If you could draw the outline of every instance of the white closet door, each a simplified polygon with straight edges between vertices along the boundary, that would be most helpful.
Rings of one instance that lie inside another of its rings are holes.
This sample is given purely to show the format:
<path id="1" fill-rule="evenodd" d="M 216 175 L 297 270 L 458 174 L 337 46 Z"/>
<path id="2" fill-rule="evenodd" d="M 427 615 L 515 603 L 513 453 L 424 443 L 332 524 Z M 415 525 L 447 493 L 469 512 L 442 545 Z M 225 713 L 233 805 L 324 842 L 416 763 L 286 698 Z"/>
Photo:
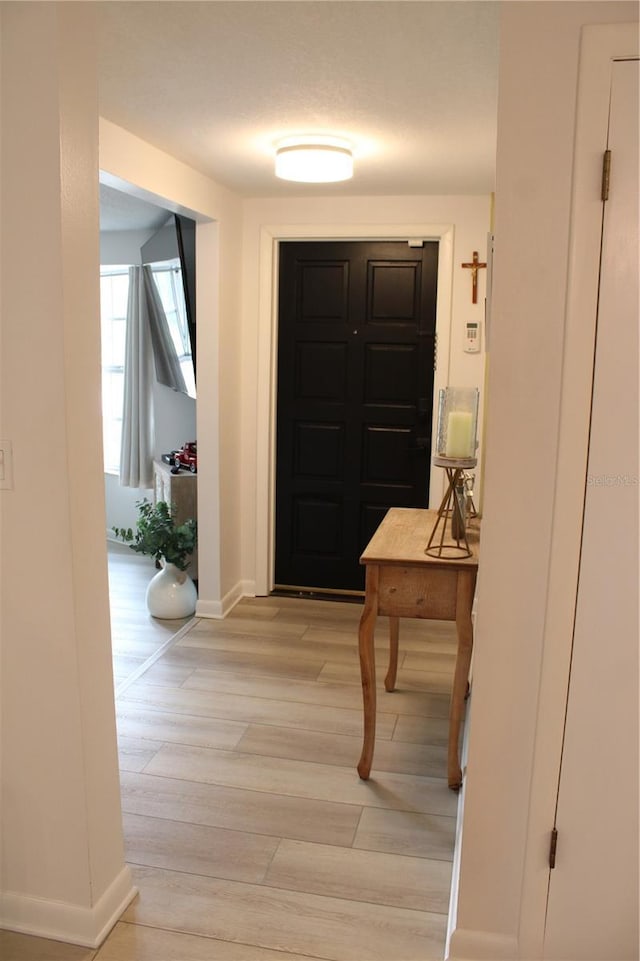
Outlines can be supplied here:
<path id="1" fill-rule="evenodd" d="M 584 525 L 565 738 L 557 808 L 558 849 L 556 867 L 551 871 L 544 953 L 547 961 L 638 961 L 638 619 L 638 336 L 639 314 L 638 253 L 638 60 L 625 60 L 613 64 L 609 136 L 612 158 L 610 199 L 605 206 L 601 275 Z"/>

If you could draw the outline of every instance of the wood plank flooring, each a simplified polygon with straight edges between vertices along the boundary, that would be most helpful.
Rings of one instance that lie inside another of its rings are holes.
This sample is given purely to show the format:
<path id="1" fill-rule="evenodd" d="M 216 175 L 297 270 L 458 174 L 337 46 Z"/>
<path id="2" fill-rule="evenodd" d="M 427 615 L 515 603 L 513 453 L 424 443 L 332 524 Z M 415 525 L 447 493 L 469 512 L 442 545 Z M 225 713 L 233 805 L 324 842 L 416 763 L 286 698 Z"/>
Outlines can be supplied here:
<path id="1" fill-rule="evenodd" d="M 115 693 L 152 657 L 156 656 L 190 618 L 177 621 L 152 618 L 148 613 L 145 601 L 146 588 L 156 569 L 153 559 L 132 551 L 128 545 L 115 542 L 108 542 L 108 558 L 111 626 Z"/>
<path id="2" fill-rule="evenodd" d="M 126 855 L 140 893 L 98 952 L 0 932 L 0 956 L 7 961 L 275 961 L 423 961 L 443 958 L 453 853 L 457 797 L 446 786 L 447 714 L 455 651 L 454 626 L 443 622 L 402 621 L 397 692 L 388 695 L 380 686 L 387 653 L 387 621 L 380 618 L 376 634 L 378 654 L 378 732 L 371 779 L 362 783 L 355 769 L 361 747 L 362 709 L 357 650 L 358 604 L 275 597 L 242 600 L 225 621 L 151 622 L 146 631 L 144 609 L 131 608 L 131 621 L 113 595 L 114 669 L 119 675 L 117 706 Z M 126 557 L 115 561 L 112 590 L 124 572 Z"/>

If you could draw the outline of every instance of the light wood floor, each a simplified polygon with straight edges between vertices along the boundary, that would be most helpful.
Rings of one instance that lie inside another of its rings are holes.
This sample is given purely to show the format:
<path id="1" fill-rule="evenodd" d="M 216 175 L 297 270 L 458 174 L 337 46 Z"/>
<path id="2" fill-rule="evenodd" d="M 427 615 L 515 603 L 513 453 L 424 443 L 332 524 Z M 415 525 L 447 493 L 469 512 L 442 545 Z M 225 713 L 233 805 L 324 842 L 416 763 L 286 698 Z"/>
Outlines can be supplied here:
<path id="1" fill-rule="evenodd" d="M 147 586 L 156 571 L 154 559 L 136 553 L 124 544 L 108 542 L 110 604 L 114 681 L 117 696 L 130 683 L 137 673 L 162 651 L 164 647 L 188 620 L 162 620 L 150 617 L 146 609 L 145 596 Z"/>
<path id="2" fill-rule="evenodd" d="M 121 776 L 126 852 L 140 894 L 98 951 L 0 932 L 0 956 L 5 961 L 409 961 L 443 958 L 455 829 L 456 799 L 446 783 L 447 713 L 455 650 L 454 626 L 443 622 L 402 622 L 398 691 L 388 694 L 379 686 L 377 743 L 370 782 L 361 782 L 355 769 L 361 747 L 362 713 L 357 647 L 358 604 L 271 597 L 243 600 L 225 621 L 152 622 L 141 607 L 126 608 L 119 598 L 118 584 L 133 585 L 136 556 L 127 575 L 127 553 L 110 557 Z M 386 657 L 386 619 L 380 619 L 376 637 L 380 678 Z M 155 655 L 178 629 L 178 637 L 143 671 L 144 658 Z M 141 580 L 143 603 L 148 569 Z"/>

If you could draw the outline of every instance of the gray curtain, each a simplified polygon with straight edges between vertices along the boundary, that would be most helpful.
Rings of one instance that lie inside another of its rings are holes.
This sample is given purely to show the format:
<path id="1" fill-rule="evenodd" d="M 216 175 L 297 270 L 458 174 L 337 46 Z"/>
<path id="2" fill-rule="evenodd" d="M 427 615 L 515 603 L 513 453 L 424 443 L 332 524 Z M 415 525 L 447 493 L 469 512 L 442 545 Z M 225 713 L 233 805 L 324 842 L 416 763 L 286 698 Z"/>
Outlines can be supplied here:
<path id="1" fill-rule="evenodd" d="M 149 266 L 131 266 L 129 270 L 129 287 L 126 332 L 123 419 L 120 466 L 120 486 L 151 489 L 154 483 L 153 460 L 154 444 L 153 397 L 153 369 L 154 362 L 158 381 L 186 393 L 186 387 L 159 294 Z"/>
<path id="2" fill-rule="evenodd" d="M 151 338 L 144 278 L 144 267 L 134 266 L 129 268 L 129 287 L 126 329 L 123 418 L 120 465 L 120 484 L 125 487 L 144 488 L 153 488 L 153 449 L 154 433 L 153 410 L 153 376 Z"/>

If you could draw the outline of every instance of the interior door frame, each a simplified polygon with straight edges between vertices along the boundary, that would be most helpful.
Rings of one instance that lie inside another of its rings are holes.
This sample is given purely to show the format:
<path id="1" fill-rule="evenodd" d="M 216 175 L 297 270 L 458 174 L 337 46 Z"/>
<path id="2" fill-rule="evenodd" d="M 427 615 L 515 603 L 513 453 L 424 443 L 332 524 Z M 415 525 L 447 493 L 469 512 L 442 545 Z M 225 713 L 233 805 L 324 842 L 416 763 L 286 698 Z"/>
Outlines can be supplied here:
<path id="1" fill-rule="evenodd" d="M 257 375 L 256 553 L 256 595 L 266 595 L 273 589 L 275 558 L 275 507 L 277 364 L 279 243 L 285 241 L 377 241 L 418 239 L 439 242 L 436 324 L 437 354 L 438 361 L 434 378 L 434 400 L 440 388 L 446 387 L 449 378 L 452 295 L 454 226 L 450 224 L 373 224 L 368 226 L 348 224 L 339 224 L 305 225 L 263 225 L 260 232 L 259 275 L 259 333 Z M 430 507 L 439 505 L 443 489 L 442 470 L 430 467 Z M 434 401 L 432 432 L 434 438 L 437 405 Z"/>

